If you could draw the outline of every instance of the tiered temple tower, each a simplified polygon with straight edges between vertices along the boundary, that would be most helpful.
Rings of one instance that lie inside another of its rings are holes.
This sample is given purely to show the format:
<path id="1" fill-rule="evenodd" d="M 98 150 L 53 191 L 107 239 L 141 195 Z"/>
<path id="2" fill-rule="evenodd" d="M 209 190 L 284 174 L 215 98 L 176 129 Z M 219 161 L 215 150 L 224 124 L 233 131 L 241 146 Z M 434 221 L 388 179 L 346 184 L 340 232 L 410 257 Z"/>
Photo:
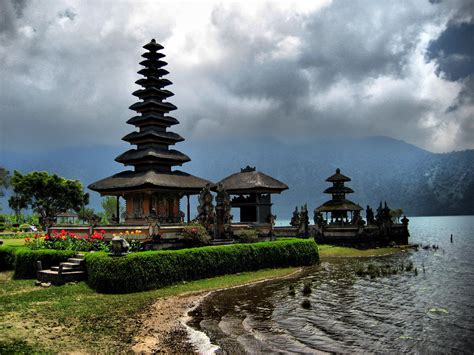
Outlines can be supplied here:
<path id="1" fill-rule="evenodd" d="M 327 182 L 331 182 L 333 186 L 326 189 L 324 193 L 332 195 L 332 199 L 326 202 L 315 210 L 316 213 L 320 213 L 325 212 L 326 214 L 331 213 L 331 220 L 334 222 L 348 221 L 348 212 L 352 213 L 355 212 L 359 213 L 362 209 L 358 204 L 346 199 L 346 195 L 355 192 L 349 187 L 345 186 L 345 183 L 352 180 L 350 178 L 342 174 L 339 168 L 337 168 L 335 173 L 326 179 Z"/>
<path id="2" fill-rule="evenodd" d="M 90 189 L 97 191 L 102 195 L 110 195 L 117 196 L 118 202 L 121 195 L 126 201 L 126 212 L 125 223 L 130 224 L 143 224 L 148 216 L 155 216 L 162 223 L 176 223 L 182 220 L 179 202 L 185 194 L 188 198 L 188 219 L 189 217 L 189 195 L 197 194 L 209 181 L 178 171 L 173 171 L 172 166 L 179 166 L 191 160 L 188 156 L 169 147 L 184 140 L 181 136 L 166 129 L 179 123 L 177 119 L 168 115 L 170 111 L 177 110 L 176 106 L 166 100 L 175 94 L 164 88 L 173 83 L 164 77 L 170 72 L 162 68 L 168 64 L 162 60 L 165 56 L 160 51 L 164 48 L 153 39 L 143 47 L 148 51 L 141 56 L 146 59 L 139 63 L 144 67 L 138 73 L 144 76 L 135 83 L 143 87 L 132 94 L 141 100 L 129 107 L 139 114 L 126 122 L 139 128 L 121 139 L 137 146 L 118 156 L 115 160 L 127 166 L 133 166 L 134 171 L 125 171 L 89 185 Z"/>

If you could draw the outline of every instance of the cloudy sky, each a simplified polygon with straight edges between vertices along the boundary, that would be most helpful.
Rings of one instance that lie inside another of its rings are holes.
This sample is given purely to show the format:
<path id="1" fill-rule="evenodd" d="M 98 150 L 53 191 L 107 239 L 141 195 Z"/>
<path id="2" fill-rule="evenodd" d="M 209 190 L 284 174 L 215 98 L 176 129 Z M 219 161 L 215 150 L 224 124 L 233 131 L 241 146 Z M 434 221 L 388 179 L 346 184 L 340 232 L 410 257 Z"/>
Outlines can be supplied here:
<path id="1" fill-rule="evenodd" d="M 474 148 L 474 1 L 439 0 L 387 1 L 332 1 L 328 0 L 265 2 L 197 1 L 193 2 L 0 0 L 0 149 L 31 150 L 55 149 L 59 147 L 103 144 L 114 145 L 132 128 L 124 122 L 134 114 L 127 108 L 136 100 L 131 94 L 135 89 L 143 45 L 153 38 L 164 45 L 174 96 L 170 101 L 179 107 L 175 114 L 182 124 L 174 129 L 190 141 L 198 141 L 242 137 L 288 141 L 306 141 L 329 135 L 359 137 L 382 135 L 400 139 L 435 152 Z"/>

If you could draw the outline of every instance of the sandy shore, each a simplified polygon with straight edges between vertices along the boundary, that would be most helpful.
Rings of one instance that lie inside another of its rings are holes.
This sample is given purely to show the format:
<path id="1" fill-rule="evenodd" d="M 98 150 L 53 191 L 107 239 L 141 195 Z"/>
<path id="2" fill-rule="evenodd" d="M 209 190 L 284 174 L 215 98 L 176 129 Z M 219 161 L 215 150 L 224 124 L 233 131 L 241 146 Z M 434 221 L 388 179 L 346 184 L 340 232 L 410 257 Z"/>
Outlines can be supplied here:
<path id="1" fill-rule="evenodd" d="M 222 289 L 211 291 L 204 291 L 191 293 L 175 296 L 160 298 L 154 303 L 140 316 L 138 330 L 133 340 L 132 351 L 139 353 L 194 353 L 198 350 L 190 341 L 189 334 L 183 322 L 187 317 L 188 312 L 195 307 L 206 297 L 213 293 Z M 299 269 L 292 274 L 281 277 L 266 279 L 235 286 L 233 287 L 241 287 L 253 284 L 298 276 L 302 269 Z"/>

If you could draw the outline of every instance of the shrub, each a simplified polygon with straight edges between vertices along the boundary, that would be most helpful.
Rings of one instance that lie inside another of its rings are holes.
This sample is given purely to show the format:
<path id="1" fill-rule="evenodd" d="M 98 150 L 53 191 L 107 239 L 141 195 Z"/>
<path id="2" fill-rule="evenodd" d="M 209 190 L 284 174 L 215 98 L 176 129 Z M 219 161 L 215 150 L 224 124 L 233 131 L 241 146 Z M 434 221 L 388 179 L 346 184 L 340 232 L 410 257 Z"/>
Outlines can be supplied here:
<path id="1" fill-rule="evenodd" d="M 20 279 L 31 278 L 36 278 L 37 268 L 37 261 L 41 261 L 43 269 L 48 269 L 52 266 L 58 265 L 61 262 L 65 261 L 69 258 L 74 256 L 77 252 L 70 250 L 50 250 L 46 249 L 40 250 L 32 250 L 23 246 L 22 248 L 16 248 L 14 262 L 14 278 Z"/>
<path id="2" fill-rule="evenodd" d="M 304 299 L 301 304 L 302 307 L 306 309 L 310 309 L 311 307 L 311 303 L 309 299 Z"/>
<path id="3" fill-rule="evenodd" d="M 201 246 L 210 244 L 211 239 L 205 227 L 200 224 L 190 224 L 185 226 L 184 226 L 182 230 L 182 234 L 184 241 L 193 246 Z"/>
<path id="4" fill-rule="evenodd" d="M 86 255 L 86 265 L 88 273 L 88 284 L 99 292 L 110 293 L 124 293 L 135 292 L 159 288 L 180 282 L 212 277 L 221 275 L 267 268 L 310 265 L 318 261 L 318 253 L 316 243 L 311 240 L 288 239 L 280 241 L 205 247 L 168 251 L 149 251 L 129 254 L 122 257 L 111 257 L 104 253 L 92 253 Z"/>
<path id="5" fill-rule="evenodd" d="M 258 231 L 254 229 L 246 229 L 242 231 L 237 235 L 237 239 L 242 243 L 253 243 L 258 241 Z"/>
<path id="6" fill-rule="evenodd" d="M 14 266 L 14 260 L 16 247 L 6 246 L 1 246 L 0 249 L 0 271 L 11 270 L 13 270 Z"/>
<path id="7" fill-rule="evenodd" d="M 4 224 L 0 224 L 0 232 L 3 232 L 5 229 L 5 225 Z"/>

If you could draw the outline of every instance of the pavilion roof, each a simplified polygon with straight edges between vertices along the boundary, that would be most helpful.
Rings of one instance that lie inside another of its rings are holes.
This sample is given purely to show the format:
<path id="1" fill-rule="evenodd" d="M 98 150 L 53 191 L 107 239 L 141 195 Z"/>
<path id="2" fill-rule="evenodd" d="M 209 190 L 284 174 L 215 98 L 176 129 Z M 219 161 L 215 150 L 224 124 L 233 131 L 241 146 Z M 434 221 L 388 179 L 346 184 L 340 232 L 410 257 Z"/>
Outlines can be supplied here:
<path id="1" fill-rule="evenodd" d="M 150 170 L 145 171 L 124 171 L 93 183 L 88 186 L 89 189 L 99 192 L 103 195 L 112 194 L 119 194 L 123 192 L 144 189 L 151 191 L 156 190 L 156 191 L 163 190 L 167 191 L 172 190 L 178 190 L 187 193 L 196 194 L 200 192 L 210 181 L 203 179 L 181 171 L 161 172 Z"/>
<path id="2" fill-rule="evenodd" d="M 288 186 L 282 182 L 261 172 L 257 171 L 253 168 L 248 167 L 240 170 L 242 172 L 235 173 L 225 178 L 220 181 L 227 192 L 233 194 L 260 193 L 279 193 L 289 188 Z"/>
<path id="3" fill-rule="evenodd" d="M 355 192 L 350 187 L 344 186 L 337 187 L 333 186 L 330 187 L 324 190 L 324 193 L 331 194 L 347 194 Z"/>
<path id="4" fill-rule="evenodd" d="M 340 169 L 338 167 L 336 170 L 336 173 L 332 175 L 325 180 L 328 182 L 345 182 L 350 181 L 352 180 L 348 177 L 340 173 Z"/>
<path id="5" fill-rule="evenodd" d="M 320 206 L 315 209 L 315 211 L 320 212 L 325 212 L 346 211 L 358 211 L 363 210 L 363 208 L 357 204 L 351 201 L 346 199 L 341 199 L 343 200 L 330 200 L 326 202 Z"/>

